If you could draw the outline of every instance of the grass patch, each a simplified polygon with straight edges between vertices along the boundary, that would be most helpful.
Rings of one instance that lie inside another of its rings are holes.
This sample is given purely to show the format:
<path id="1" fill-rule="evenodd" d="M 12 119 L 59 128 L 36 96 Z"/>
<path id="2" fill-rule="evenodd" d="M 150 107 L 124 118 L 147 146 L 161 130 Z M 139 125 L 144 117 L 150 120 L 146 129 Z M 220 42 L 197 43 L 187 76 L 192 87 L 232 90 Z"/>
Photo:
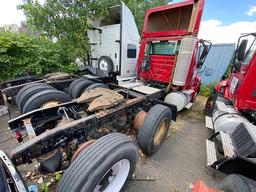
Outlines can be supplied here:
<path id="1" fill-rule="evenodd" d="M 207 97 L 211 95 L 212 91 L 213 91 L 216 84 L 215 82 L 207 85 L 201 85 L 200 88 L 199 95 Z"/>

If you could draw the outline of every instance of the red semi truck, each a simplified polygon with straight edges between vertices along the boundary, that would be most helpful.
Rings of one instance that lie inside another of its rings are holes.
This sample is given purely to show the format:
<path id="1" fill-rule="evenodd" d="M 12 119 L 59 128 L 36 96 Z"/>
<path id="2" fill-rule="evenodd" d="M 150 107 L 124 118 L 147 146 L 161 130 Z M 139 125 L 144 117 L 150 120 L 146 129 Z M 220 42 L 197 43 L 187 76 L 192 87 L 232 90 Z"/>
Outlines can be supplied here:
<path id="1" fill-rule="evenodd" d="M 234 55 L 234 59 L 232 71 L 228 78 L 216 85 L 213 93 L 208 99 L 205 107 L 206 117 L 206 126 L 214 131 L 214 134 L 206 141 L 207 151 L 207 164 L 208 166 L 221 171 L 227 174 L 240 174 L 255 180 L 256 178 L 256 77 L 256 33 L 242 35 L 239 39 L 237 49 Z M 252 40 L 252 42 L 248 44 L 248 40 Z"/>
<path id="2" fill-rule="evenodd" d="M 40 162 L 40 168 L 48 172 L 54 172 L 62 165 L 63 155 L 71 164 L 65 172 L 58 191 L 80 191 L 84 186 L 85 191 L 118 191 L 125 187 L 127 180 L 133 173 L 136 163 L 137 152 L 134 143 L 123 135 L 115 132 L 125 133 L 131 131 L 137 135 L 137 143 L 145 154 L 152 155 L 159 149 L 166 136 L 172 120 L 176 119 L 177 111 L 192 105 L 201 84 L 201 80 L 198 73 L 209 50 L 205 42 L 197 38 L 200 23 L 204 4 L 204 0 L 189 0 L 183 2 L 159 7 L 148 10 L 145 17 L 142 39 L 137 68 L 137 78 L 118 85 L 111 83 L 102 84 L 92 79 L 82 79 L 72 84 L 71 91 L 79 90 L 79 95 L 71 101 L 49 107 L 33 110 L 9 121 L 9 128 L 16 132 L 17 139 L 24 142 L 12 150 L 11 157 L 15 165 L 19 165 L 31 162 L 35 159 Z M 45 101 L 44 94 L 52 91 L 46 90 L 30 97 L 26 109 L 32 109 Z M 197 53 L 200 42 L 204 47 L 202 54 Z M 22 135 L 29 135 L 23 140 Z M 75 179 L 79 175 L 79 181 Z"/>
<path id="3" fill-rule="evenodd" d="M 153 8 L 148 10 L 145 16 L 144 24 L 142 32 L 142 37 L 141 44 L 137 66 L 137 80 L 121 86 L 142 92 L 146 94 L 156 92 L 164 88 L 166 93 L 163 100 L 167 103 L 176 105 L 179 112 L 185 107 L 190 108 L 199 90 L 201 82 L 201 79 L 198 73 L 209 50 L 209 47 L 206 42 L 197 38 L 204 6 L 204 0 L 189 0 L 184 2 Z M 198 49 L 200 42 L 204 48 L 201 54 L 198 53 Z"/>

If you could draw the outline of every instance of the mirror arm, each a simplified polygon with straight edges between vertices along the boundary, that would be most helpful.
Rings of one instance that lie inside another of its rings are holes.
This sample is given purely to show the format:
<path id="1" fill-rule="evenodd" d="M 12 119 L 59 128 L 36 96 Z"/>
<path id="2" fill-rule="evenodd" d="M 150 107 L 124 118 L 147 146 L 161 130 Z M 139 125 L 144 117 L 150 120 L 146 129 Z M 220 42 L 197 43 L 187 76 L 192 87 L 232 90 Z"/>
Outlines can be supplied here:
<path id="1" fill-rule="evenodd" d="M 199 43 L 201 43 L 204 48 L 203 47 L 203 52 L 202 50 L 201 56 L 199 56 L 199 59 L 197 64 L 197 68 L 201 68 L 206 59 L 209 52 L 212 46 L 212 43 L 211 42 L 206 40 L 201 39 L 200 38 Z M 206 52 L 204 57 L 203 58 L 201 57 L 204 52 L 205 52 L 204 50 L 206 50 Z M 205 44 L 207 43 L 208 45 Z"/>

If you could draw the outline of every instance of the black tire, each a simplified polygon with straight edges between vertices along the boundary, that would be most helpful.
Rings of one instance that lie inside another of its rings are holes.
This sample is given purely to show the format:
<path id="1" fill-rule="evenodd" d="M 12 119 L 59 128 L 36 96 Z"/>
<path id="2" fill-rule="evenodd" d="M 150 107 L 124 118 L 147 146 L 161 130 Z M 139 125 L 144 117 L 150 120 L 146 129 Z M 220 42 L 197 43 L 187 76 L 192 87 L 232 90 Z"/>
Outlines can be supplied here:
<path id="1" fill-rule="evenodd" d="M 152 155 L 153 154 L 160 148 L 162 143 L 165 138 L 170 126 L 172 114 L 171 110 L 167 107 L 163 105 L 157 104 L 149 110 L 141 127 L 139 128 L 139 132 L 137 138 L 138 144 L 142 151 L 148 155 Z M 162 129 L 162 131 L 160 128 L 162 123 L 165 123 Z M 160 137 L 158 137 L 158 134 L 160 134 Z M 161 132 L 159 133 L 160 130 Z"/>
<path id="2" fill-rule="evenodd" d="M 204 112 L 206 116 L 210 116 L 211 118 L 214 108 L 217 97 L 217 93 L 212 93 L 208 98 L 206 102 Z"/>
<path id="3" fill-rule="evenodd" d="M 110 57 L 106 56 L 101 56 L 98 61 L 98 69 L 102 72 L 107 76 L 111 73 L 112 73 L 114 68 L 112 59 Z M 104 64 L 106 69 L 103 68 L 103 64 Z"/>
<path id="4" fill-rule="evenodd" d="M 68 89 L 68 93 L 71 97 L 72 95 L 72 91 L 74 86 L 79 82 L 85 80 L 81 78 L 78 79 L 76 79 L 69 85 Z"/>
<path id="5" fill-rule="evenodd" d="M 206 104 L 205 103 L 205 107 L 204 111 L 205 115 L 212 117 L 212 115 L 216 106 L 216 101 L 224 102 L 227 105 L 232 105 L 232 103 L 227 99 L 222 96 L 220 96 L 216 93 L 212 93 L 208 98 Z"/>
<path id="6" fill-rule="evenodd" d="M 86 88 L 85 90 L 91 90 L 97 88 L 104 88 L 108 89 L 110 88 L 106 85 L 102 83 L 95 83 L 91 85 Z"/>
<path id="7" fill-rule="evenodd" d="M 45 90 L 49 90 L 54 89 L 53 87 L 47 84 L 43 83 L 39 83 L 37 84 L 32 84 L 24 86 L 17 94 L 16 99 L 16 104 L 17 104 L 19 109 L 21 110 L 23 107 L 26 101 L 33 95 L 37 93 Z"/>
<path id="8" fill-rule="evenodd" d="M 46 90 L 39 92 L 35 94 L 28 99 L 24 105 L 24 106 L 22 109 L 22 113 L 26 113 L 28 112 L 39 108 L 43 106 L 42 105 L 50 101 L 57 101 L 60 103 L 68 102 L 72 100 L 72 98 L 67 94 L 63 92 L 56 90 Z"/>
<path id="9" fill-rule="evenodd" d="M 80 82 L 76 83 L 72 90 L 72 96 L 73 98 L 77 98 L 81 96 L 81 94 L 85 91 L 83 90 L 87 90 L 85 89 L 94 83 L 95 82 L 93 82 L 89 80 L 85 80 L 81 81 L 78 81 Z"/>
<path id="10" fill-rule="evenodd" d="M 138 157 L 137 148 L 132 140 L 126 136 L 120 133 L 113 133 L 105 136 L 101 138 L 87 148 L 82 151 L 77 158 L 73 161 L 69 167 L 64 173 L 56 192 L 78 192 L 82 191 L 87 192 L 92 192 L 96 186 L 101 180 L 106 173 L 110 173 L 110 168 L 114 165 L 121 160 L 125 159 L 130 162 L 130 167 L 128 175 L 123 185 L 119 191 L 123 191 L 127 184 L 129 178 L 131 178 L 135 168 Z"/>
<path id="11" fill-rule="evenodd" d="M 231 174 L 224 178 L 219 185 L 218 188 L 219 189 L 225 192 L 255 192 L 256 190 L 256 182 L 252 180 L 247 178 L 240 175 L 235 174 Z"/>

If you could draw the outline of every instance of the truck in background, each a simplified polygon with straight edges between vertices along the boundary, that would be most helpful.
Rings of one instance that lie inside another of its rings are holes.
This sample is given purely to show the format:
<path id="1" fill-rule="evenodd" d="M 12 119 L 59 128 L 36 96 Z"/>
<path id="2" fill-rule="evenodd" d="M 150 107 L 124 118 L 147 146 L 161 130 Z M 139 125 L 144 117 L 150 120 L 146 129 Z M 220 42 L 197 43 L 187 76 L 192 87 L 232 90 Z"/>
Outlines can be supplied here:
<path id="1" fill-rule="evenodd" d="M 97 68 L 107 76 L 112 73 L 117 73 L 117 79 L 120 81 L 136 77 L 136 66 L 138 55 L 139 50 L 140 36 L 133 15 L 127 6 L 121 1 L 121 5 L 116 6 L 109 8 L 109 15 L 104 18 L 99 20 L 94 23 L 92 30 L 88 31 L 88 35 L 91 45 L 91 52 L 90 63 L 93 68 Z"/>
<path id="2" fill-rule="evenodd" d="M 216 85 L 214 91 L 207 101 L 205 106 L 206 118 L 206 127 L 212 129 L 214 133 L 206 142 L 207 154 L 207 164 L 208 166 L 221 171 L 227 174 L 240 174 L 255 180 L 256 176 L 256 80 L 255 76 L 256 68 L 256 33 L 249 33 L 241 36 L 238 41 L 233 64 L 232 72 L 226 80 L 222 81 Z M 248 39 L 252 39 L 252 43 L 248 43 Z"/>

